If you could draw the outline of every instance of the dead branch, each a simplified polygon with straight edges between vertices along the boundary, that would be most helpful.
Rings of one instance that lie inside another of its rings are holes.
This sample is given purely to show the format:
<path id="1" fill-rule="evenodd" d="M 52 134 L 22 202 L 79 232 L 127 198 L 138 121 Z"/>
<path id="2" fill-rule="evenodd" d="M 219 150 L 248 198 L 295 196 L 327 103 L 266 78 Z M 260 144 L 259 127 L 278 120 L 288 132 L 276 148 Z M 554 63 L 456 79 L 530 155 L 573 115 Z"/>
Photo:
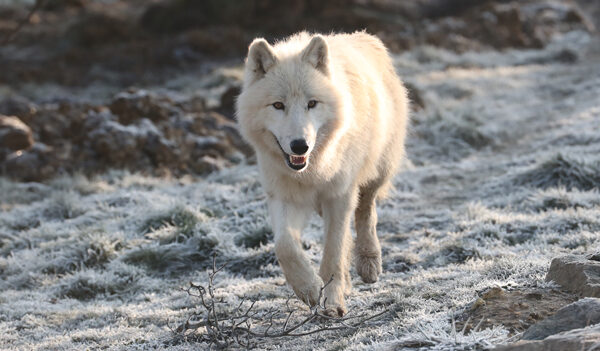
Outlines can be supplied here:
<path id="1" fill-rule="evenodd" d="M 241 302 L 231 309 L 218 307 L 219 304 L 225 304 L 224 300 L 218 301 L 216 297 L 215 277 L 225 266 L 216 267 L 216 257 L 213 257 L 212 269 L 208 274 L 207 287 L 192 282 L 184 291 L 200 300 L 199 306 L 201 310 L 190 315 L 185 322 L 172 330 L 175 334 L 188 340 L 202 341 L 218 348 L 227 347 L 236 344 L 243 347 L 249 348 L 258 343 L 260 339 L 271 338 L 299 337 L 324 332 L 346 330 L 352 331 L 366 325 L 367 322 L 381 317 L 389 313 L 388 309 L 375 314 L 367 314 L 351 315 L 352 311 L 342 318 L 331 317 L 325 314 L 325 308 L 326 300 L 323 296 L 323 291 L 332 282 L 333 277 L 320 289 L 318 304 L 310 308 L 308 315 L 293 321 L 292 315 L 298 315 L 299 309 L 290 307 L 289 303 L 291 296 L 285 301 L 286 311 L 270 308 L 264 311 L 255 309 L 256 301 L 249 303 L 246 297 L 242 297 Z"/>

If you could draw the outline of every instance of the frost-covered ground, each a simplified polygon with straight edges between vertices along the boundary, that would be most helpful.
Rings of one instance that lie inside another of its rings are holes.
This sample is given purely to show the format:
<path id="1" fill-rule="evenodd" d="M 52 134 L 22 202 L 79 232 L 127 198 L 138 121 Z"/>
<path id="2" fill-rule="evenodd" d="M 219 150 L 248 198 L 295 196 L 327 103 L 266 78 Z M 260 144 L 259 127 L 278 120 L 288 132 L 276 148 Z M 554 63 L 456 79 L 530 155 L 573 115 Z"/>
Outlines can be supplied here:
<path id="1" fill-rule="evenodd" d="M 510 332 L 502 326 L 463 334 L 452 329 L 452 314 L 458 315 L 484 291 L 493 286 L 541 287 L 551 257 L 568 252 L 588 252 L 597 248 L 600 227 L 600 57 L 597 52 L 585 53 L 586 48 L 595 46 L 585 34 L 571 33 L 544 50 L 454 54 L 432 48 L 419 48 L 396 57 L 398 72 L 418 90 L 426 108 L 416 111 L 407 148 L 410 161 L 406 170 L 395 179 L 396 191 L 379 206 L 379 235 L 382 241 L 384 272 L 378 284 L 366 285 L 353 273 L 354 289 L 347 306 L 356 313 L 388 309 L 393 312 L 356 330 L 322 333 L 303 337 L 263 340 L 259 348 L 289 350 L 376 349 L 421 347 L 425 349 L 479 349 L 506 341 Z M 68 349 L 206 349 L 204 345 L 175 338 L 169 327 L 179 324 L 197 310 L 199 301 L 181 290 L 191 281 L 204 283 L 212 251 L 229 266 L 216 278 L 217 294 L 234 307 L 243 296 L 257 301 L 256 309 L 283 308 L 290 292 L 275 260 L 265 205 L 255 166 L 241 165 L 202 179 L 175 179 L 153 178 L 117 171 L 91 178 L 68 176 L 41 184 L 0 181 L 0 348 L 27 350 Z M 303 235 L 307 253 L 317 263 L 321 252 L 321 223 L 315 217 Z"/>

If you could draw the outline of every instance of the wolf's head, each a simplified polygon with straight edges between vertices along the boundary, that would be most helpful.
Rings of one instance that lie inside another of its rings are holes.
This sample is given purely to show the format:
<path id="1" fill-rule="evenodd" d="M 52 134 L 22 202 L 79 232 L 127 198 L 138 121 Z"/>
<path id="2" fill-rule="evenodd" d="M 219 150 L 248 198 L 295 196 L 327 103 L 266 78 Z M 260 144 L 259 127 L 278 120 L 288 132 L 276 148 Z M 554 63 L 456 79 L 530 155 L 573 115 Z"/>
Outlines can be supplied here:
<path id="1" fill-rule="evenodd" d="M 339 100 L 337 90 L 332 82 L 329 51 L 325 38 L 319 35 L 314 36 L 308 42 L 306 33 L 286 42 L 281 43 L 273 47 L 264 39 L 255 39 L 250 46 L 245 68 L 244 85 L 237 102 L 237 116 L 241 133 L 257 150 L 277 159 L 289 170 L 300 172 L 308 168 L 310 159 L 315 157 L 326 141 L 329 130 L 334 127 L 339 108 Z"/>

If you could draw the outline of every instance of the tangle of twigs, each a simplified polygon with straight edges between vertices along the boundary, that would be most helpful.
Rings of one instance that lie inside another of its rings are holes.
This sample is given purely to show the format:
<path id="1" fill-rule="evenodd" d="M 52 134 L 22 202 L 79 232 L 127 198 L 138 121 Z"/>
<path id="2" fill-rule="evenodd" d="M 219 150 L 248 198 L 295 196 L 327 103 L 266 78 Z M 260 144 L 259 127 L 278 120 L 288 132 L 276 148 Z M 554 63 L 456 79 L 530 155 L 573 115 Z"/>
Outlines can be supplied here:
<path id="1" fill-rule="evenodd" d="M 300 308 L 294 308 L 289 305 L 291 295 L 285 303 L 286 311 L 272 307 L 262 311 L 255 309 L 256 300 L 251 302 L 244 297 L 237 306 L 231 306 L 215 296 L 215 290 L 214 281 L 215 277 L 226 265 L 216 266 L 216 257 L 213 257 L 212 269 L 208 274 L 207 287 L 192 283 L 184 290 L 191 296 L 199 298 L 200 302 L 200 311 L 189 316 L 186 321 L 172 330 L 177 336 L 189 341 L 205 342 L 218 348 L 224 348 L 236 345 L 247 348 L 255 346 L 261 339 L 270 338 L 298 337 L 327 331 L 354 330 L 377 318 L 384 316 L 388 310 L 373 314 L 364 314 L 353 315 L 349 313 L 343 318 L 330 317 L 324 314 L 326 301 L 323 297 L 323 291 L 327 285 L 331 283 L 332 278 L 321 288 L 319 296 L 319 303 L 310 309 L 309 313 L 305 316 L 291 320 L 294 314 L 298 315 Z"/>

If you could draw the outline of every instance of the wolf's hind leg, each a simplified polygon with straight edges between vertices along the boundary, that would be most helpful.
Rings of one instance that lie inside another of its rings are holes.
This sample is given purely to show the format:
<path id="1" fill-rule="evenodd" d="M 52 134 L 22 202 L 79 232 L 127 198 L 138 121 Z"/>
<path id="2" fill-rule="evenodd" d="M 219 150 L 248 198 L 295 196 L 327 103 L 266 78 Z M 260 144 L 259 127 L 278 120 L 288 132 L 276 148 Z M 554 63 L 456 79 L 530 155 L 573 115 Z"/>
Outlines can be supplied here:
<path id="1" fill-rule="evenodd" d="M 381 247 L 376 232 L 377 217 L 376 208 L 376 200 L 379 189 L 384 185 L 387 180 L 379 180 L 370 183 L 360 188 L 360 192 L 358 205 L 355 211 L 355 227 L 357 234 L 355 249 L 355 267 L 363 282 L 368 283 L 373 283 L 377 281 L 379 275 L 382 271 Z"/>
<path id="2" fill-rule="evenodd" d="M 303 252 L 300 243 L 300 238 L 301 232 L 311 213 L 311 208 L 304 207 L 277 200 L 270 199 L 268 203 L 275 239 L 275 249 L 277 258 L 288 282 L 300 300 L 306 303 L 310 306 L 315 306 L 318 302 L 319 296 L 323 283 L 320 277 L 316 273 L 310 262 Z"/>

